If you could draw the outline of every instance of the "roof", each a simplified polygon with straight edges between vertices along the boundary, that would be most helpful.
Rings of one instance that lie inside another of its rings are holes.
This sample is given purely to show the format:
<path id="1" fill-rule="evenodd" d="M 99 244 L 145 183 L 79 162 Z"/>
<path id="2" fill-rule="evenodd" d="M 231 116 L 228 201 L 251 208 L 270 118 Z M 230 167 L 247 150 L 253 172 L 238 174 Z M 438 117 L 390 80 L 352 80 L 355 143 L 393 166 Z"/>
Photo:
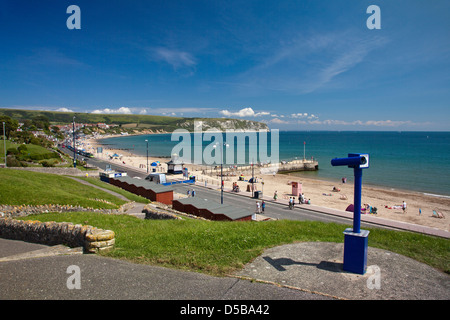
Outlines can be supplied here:
<path id="1" fill-rule="evenodd" d="M 166 164 L 181 165 L 185 164 L 183 163 L 185 162 L 182 162 L 170 160 L 171 161 L 166 162 Z"/>
<path id="2" fill-rule="evenodd" d="M 132 178 L 128 176 L 123 176 L 125 177 L 118 177 L 113 179 L 115 179 L 129 184 L 138 187 L 142 187 L 153 191 L 156 193 L 160 193 L 173 191 L 173 188 L 165 185 L 158 184 L 152 181 L 144 180 Z"/>
<path id="3" fill-rule="evenodd" d="M 199 209 L 205 209 L 209 211 L 214 214 L 221 214 L 225 215 L 231 219 L 235 220 L 250 216 L 254 213 L 245 209 L 237 208 L 231 205 L 221 204 L 217 202 L 201 198 L 189 197 L 190 198 L 179 199 L 175 200 L 185 205 L 189 204 Z"/>

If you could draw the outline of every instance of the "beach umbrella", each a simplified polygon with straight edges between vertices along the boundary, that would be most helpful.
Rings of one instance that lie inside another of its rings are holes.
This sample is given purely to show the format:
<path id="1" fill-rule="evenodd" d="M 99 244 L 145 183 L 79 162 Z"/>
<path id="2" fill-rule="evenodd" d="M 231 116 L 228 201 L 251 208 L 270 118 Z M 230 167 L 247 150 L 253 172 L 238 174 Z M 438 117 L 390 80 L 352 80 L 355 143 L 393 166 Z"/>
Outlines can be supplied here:
<path id="1" fill-rule="evenodd" d="M 151 166 L 155 166 L 159 165 L 155 162 L 151 163 Z"/>
<path id="2" fill-rule="evenodd" d="M 353 212 L 354 212 L 354 206 L 355 205 L 351 204 L 346 208 L 346 211 Z"/>

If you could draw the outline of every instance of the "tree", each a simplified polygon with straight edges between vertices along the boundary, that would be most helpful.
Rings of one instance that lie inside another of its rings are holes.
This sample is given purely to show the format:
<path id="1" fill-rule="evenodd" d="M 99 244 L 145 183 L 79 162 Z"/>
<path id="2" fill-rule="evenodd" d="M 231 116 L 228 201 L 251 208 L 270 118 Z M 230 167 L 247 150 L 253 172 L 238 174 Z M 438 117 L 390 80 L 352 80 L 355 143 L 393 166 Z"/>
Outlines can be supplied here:
<path id="1" fill-rule="evenodd" d="M 50 122 L 48 118 L 46 116 L 42 115 L 39 115 L 32 118 L 32 120 L 33 124 L 39 129 L 45 130 L 49 130 Z"/>
<path id="2" fill-rule="evenodd" d="M 2 134 L 3 137 L 3 122 L 5 122 L 5 134 L 7 139 L 11 138 L 10 137 L 11 132 L 13 132 L 17 130 L 18 126 L 18 121 L 13 119 L 8 116 L 2 115 L 0 115 L 0 131 Z"/>
<path id="3" fill-rule="evenodd" d="M 56 134 L 58 134 L 60 131 L 59 127 L 55 126 L 52 126 L 51 129 L 52 132 Z"/>

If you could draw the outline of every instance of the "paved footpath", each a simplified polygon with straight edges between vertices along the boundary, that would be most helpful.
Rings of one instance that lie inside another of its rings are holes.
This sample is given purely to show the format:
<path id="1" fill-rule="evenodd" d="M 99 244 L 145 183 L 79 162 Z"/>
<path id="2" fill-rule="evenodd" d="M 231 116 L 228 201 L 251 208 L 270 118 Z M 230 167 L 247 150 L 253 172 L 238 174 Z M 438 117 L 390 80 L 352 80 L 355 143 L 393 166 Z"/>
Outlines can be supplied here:
<path id="1" fill-rule="evenodd" d="M 91 254 L 83 254 L 78 250 L 64 251 L 59 245 L 57 249 L 48 246 L 12 240 L 0 239 L 0 276 L 1 282 L 0 299 L 51 299 L 78 300 L 82 299 L 109 300 L 136 300 L 140 299 L 151 300 L 302 300 L 329 299 L 329 297 L 304 291 L 269 284 L 252 282 L 238 277 L 215 277 L 199 273 L 132 263 L 116 259 L 106 258 Z M 67 273 L 68 266 L 79 266 L 81 289 L 68 289 L 67 284 L 68 279 L 73 273 Z"/>
<path id="2" fill-rule="evenodd" d="M 318 242 L 290 244 L 268 249 L 259 257 L 235 274 L 227 277 L 215 277 L 199 273 L 132 263 L 90 254 L 84 254 L 78 249 L 72 249 L 62 246 L 52 247 L 12 240 L 0 239 L 0 275 L 1 283 L 0 300 L 19 299 L 28 300 L 32 299 L 95 300 L 224 300 L 327 300 L 331 299 L 372 300 L 396 299 L 407 300 L 450 300 L 450 276 L 412 259 L 390 252 L 369 247 L 368 258 L 368 272 L 364 275 L 356 275 L 342 270 L 342 256 L 343 244 Z M 67 285 L 69 278 L 75 273 L 67 271 L 70 266 L 77 266 L 79 270 L 80 289 L 69 289 Z"/>

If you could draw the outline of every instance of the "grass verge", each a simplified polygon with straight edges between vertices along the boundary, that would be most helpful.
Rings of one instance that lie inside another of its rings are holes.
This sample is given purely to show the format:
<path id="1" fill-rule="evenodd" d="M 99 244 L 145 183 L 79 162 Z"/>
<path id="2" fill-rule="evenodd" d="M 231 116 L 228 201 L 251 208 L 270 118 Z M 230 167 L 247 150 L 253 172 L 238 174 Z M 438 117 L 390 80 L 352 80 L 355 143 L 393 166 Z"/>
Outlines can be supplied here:
<path id="1" fill-rule="evenodd" d="M 54 204 L 80 206 L 87 208 L 102 209 L 116 209 L 126 202 L 110 194 L 97 188 L 82 184 L 67 177 L 50 174 L 32 172 L 28 171 L 7 169 L 0 169 L 0 204 L 17 205 L 33 205 Z M 108 201 L 110 203 L 99 202 L 94 199 L 100 199 Z"/>

